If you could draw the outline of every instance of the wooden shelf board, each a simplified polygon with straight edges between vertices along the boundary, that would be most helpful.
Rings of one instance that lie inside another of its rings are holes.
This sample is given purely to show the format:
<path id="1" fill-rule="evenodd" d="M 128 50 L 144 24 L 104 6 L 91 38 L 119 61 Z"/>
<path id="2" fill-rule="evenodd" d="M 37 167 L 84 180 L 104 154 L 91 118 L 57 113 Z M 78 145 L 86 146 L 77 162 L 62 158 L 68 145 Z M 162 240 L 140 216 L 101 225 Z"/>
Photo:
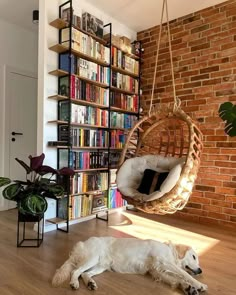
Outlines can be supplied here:
<path id="1" fill-rule="evenodd" d="M 120 148 L 110 147 L 110 150 L 116 150 L 121 151 L 125 148 Z"/>
<path id="2" fill-rule="evenodd" d="M 132 76 L 134 78 L 139 78 L 139 75 L 135 73 L 128 71 L 119 67 L 115 66 L 112 65 L 111 67 L 113 71 L 121 73 L 127 75 Z"/>
<path id="3" fill-rule="evenodd" d="M 89 169 L 81 169 L 73 170 L 77 173 L 80 172 L 84 172 L 89 171 L 87 172 L 92 171 L 106 171 L 109 169 L 107 168 L 93 168 Z"/>
<path id="4" fill-rule="evenodd" d="M 138 116 L 138 112 L 126 110 L 116 107 L 110 107 L 110 110 L 119 112 L 124 113 L 132 114 Z"/>
<path id="5" fill-rule="evenodd" d="M 118 92 L 131 95 L 139 95 L 137 93 L 130 91 L 122 89 L 112 86 L 111 87 L 111 91 Z"/>
<path id="6" fill-rule="evenodd" d="M 102 190 L 87 191 L 78 193 L 71 194 L 72 198 L 73 196 L 86 195 L 91 195 L 91 194 L 95 195 L 99 195 L 108 190 L 109 189 L 104 190 L 100 191 Z"/>
<path id="7" fill-rule="evenodd" d="M 123 128 L 119 127 L 110 127 L 110 129 L 115 130 L 129 131 L 130 129 Z"/>
<path id="8" fill-rule="evenodd" d="M 48 123 L 53 124 L 69 124 L 68 121 L 58 120 L 51 120 L 53 121 L 48 121 Z"/>
<path id="9" fill-rule="evenodd" d="M 59 77 L 66 76 L 70 74 L 66 71 L 59 69 L 55 69 L 57 70 L 50 71 L 49 74 L 52 75 Z"/>
<path id="10" fill-rule="evenodd" d="M 100 87 L 104 88 L 108 88 L 109 86 L 108 84 L 92 80 L 85 77 L 79 76 L 81 75 L 76 75 L 78 78 L 82 80 L 91 84 L 93 84 Z"/>
<path id="11" fill-rule="evenodd" d="M 49 24 L 55 28 L 60 29 L 62 29 L 69 26 L 69 23 L 64 20 L 60 18 L 58 18 L 54 20 L 49 23 Z"/>
<path id="12" fill-rule="evenodd" d="M 73 54 L 80 58 L 82 58 L 95 63 L 103 66 L 108 67 L 109 65 L 108 63 L 100 59 L 93 57 L 89 55 L 76 50 L 72 48 L 71 51 Z M 50 47 L 49 48 L 49 49 L 57 53 L 63 53 L 69 50 L 69 47 L 62 44 L 56 44 Z"/>
<path id="13" fill-rule="evenodd" d="M 108 147 L 90 147 L 84 146 L 82 147 L 72 146 L 72 149 L 79 149 L 94 150 L 98 150 L 99 149 L 100 150 L 102 149 L 105 150 L 103 149 L 108 150 Z"/>
<path id="14" fill-rule="evenodd" d="M 56 218 L 46 219 L 46 221 L 53 224 L 57 224 L 66 223 L 67 221 L 67 220 L 55 217 Z"/>
<path id="15" fill-rule="evenodd" d="M 71 99 L 70 101 L 75 104 L 91 106 L 93 106 L 97 108 L 104 109 L 108 109 L 108 106 L 100 104 L 93 102 L 88 101 L 80 99 Z"/>
<path id="16" fill-rule="evenodd" d="M 70 24 L 62 19 L 58 18 L 50 22 L 50 25 L 58 29 L 62 29 L 68 27 L 69 27 Z M 107 41 L 82 29 L 78 27 L 73 25 L 72 27 L 79 31 L 80 31 L 85 34 L 92 37 L 92 38 L 101 43 L 104 45 L 107 45 Z"/>
<path id="17" fill-rule="evenodd" d="M 109 88 L 109 85 L 105 83 L 100 82 L 92 80 L 82 76 L 74 74 L 71 75 L 73 75 L 79 78 L 79 79 L 94 85 L 104 88 Z M 57 70 L 50 71 L 49 74 L 59 77 L 65 76 L 69 75 L 69 72 L 59 69 L 55 69 Z"/>
<path id="18" fill-rule="evenodd" d="M 55 95 L 50 96 L 47 98 L 59 101 L 64 100 L 68 100 L 70 99 L 66 96 L 61 95 L 57 94 Z"/>
<path id="19" fill-rule="evenodd" d="M 98 129 L 96 128 L 103 129 L 108 129 L 108 126 L 105 127 L 105 126 L 94 125 L 84 124 L 79 123 L 71 122 L 71 126 L 74 126 L 84 128 L 94 128 Z"/>

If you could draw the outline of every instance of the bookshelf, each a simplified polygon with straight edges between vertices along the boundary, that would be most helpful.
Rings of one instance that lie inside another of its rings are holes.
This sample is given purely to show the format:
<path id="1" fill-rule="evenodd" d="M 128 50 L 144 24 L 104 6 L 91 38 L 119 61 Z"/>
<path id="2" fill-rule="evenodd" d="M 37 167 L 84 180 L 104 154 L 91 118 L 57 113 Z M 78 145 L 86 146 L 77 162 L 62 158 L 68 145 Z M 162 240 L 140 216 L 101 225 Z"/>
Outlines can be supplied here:
<path id="1" fill-rule="evenodd" d="M 56 94 L 49 95 L 48 99 L 56 101 L 58 110 L 56 118 L 47 122 L 57 126 L 57 141 L 48 142 L 49 146 L 57 150 L 57 168 L 68 167 L 73 168 L 76 173 L 67 185 L 67 195 L 63 198 L 57 200 L 57 212 L 56 217 L 46 221 L 56 225 L 58 229 L 68 232 L 70 222 L 93 214 L 98 218 L 108 221 L 108 211 L 118 207 L 123 207 L 125 204 L 116 188 L 115 177 L 120 154 L 124 145 L 128 131 L 139 118 L 140 100 L 140 57 L 120 48 L 112 43 L 112 23 L 103 26 L 103 30 L 108 32 L 109 39 L 104 39 L 89 32 L 74 24 L 73 0 L 70 0 L 59 6 L 59 18 L 49 23 L 58 30 L 58 43 L 50 46 L 49 50 L 58 55 L 58 67 L 48 73 L 58 78 L 58 90 Z"/>

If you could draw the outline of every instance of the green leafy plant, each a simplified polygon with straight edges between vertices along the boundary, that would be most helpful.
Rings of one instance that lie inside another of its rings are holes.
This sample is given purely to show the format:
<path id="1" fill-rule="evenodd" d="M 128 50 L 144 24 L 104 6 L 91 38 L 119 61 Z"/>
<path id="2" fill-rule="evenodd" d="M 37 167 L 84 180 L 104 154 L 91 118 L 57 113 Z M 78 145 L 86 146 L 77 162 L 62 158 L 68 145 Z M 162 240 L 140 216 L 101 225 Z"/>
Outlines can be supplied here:
<path id="1" fill-rule="evenodd" d="M 8 178 L 0 177 L 0 187 L 5 186 L 2 193 L 5 199 L 17 202 L 17 206 L 20 213 L 26 215 L 41 216 L 47 209 L 47 204 L 46 197 L 52 198 L 56 198 L 64 196 L 65 192 L 65 187 L 66 181 L 69 177 L 74 175 L 74 170 L 65 167 L 59 170 L 54 169 L 50 166 L 42 165 L 45 158 L 45 154 L 41 154 L 40 156 L 35 157 L 29 156 L 30 162 L 29 166 L 23 161 L 16 158 L 16 161 L 25 169 L 26 173 L 26 181 L 17 180 L 13 180 L 13 181 Z M 50 175 L 50 177 L 46 178 L 45 175 Z M 52 176 L 56 176 L 56 178 Z"/>
<path id="2" fill-rule="evenodd" d="M 222 104 L 221 103 L 219 110 L 219 115 L 224 122 L 225 120 L 225 132 L 231 137 L 232 137 L 236 136 L 236 105 L 234 105 L 230 102 L 226 102 Z"/>

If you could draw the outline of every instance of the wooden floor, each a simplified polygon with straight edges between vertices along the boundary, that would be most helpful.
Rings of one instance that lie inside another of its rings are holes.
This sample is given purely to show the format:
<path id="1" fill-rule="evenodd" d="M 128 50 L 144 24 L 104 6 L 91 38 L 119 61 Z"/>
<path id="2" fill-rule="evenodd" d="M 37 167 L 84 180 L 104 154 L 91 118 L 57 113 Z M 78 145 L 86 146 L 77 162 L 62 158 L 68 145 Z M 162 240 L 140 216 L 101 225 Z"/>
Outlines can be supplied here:
<path id="1" fill-rule="evenodd" d="M 80 290 L 72 291 L 67 283 L 59 288 L 51 288 L 51 279 L 56 269 L 66 260 L 73 245 L 79 240 L 84 240 L 92 236 L 108 236 L 123 237 L 134 236 L 141 239 L 150 238 L 163 241 L 168 240 L 192 245 L 200 253 L 200 261 L 203 273 L 199 280 L 209 285 L 208 295 L 236 295 L 236 236 L 234 232 L 210 226 L 205 226 L 178 220 L 171 216 L 153 216 L 125 211 L 109 215 L 109 223 L 95 219 L 71 226 L 69 234 L 56 231 L 45 233 L 44 240 L 40 248 L 16 248 L 16 210 L 11 210 L 0 213 L 0 295 L 49 295 L 90 294 L 81 281 Z M 155 282 L 148 276 L 128 275 L 107 272 L 95 277 L 98 287 L 95 295 L 149 295 L 154 294 L 165 295 L 182 294 L 177 290 L 173 290 L 161 283 Z"/>

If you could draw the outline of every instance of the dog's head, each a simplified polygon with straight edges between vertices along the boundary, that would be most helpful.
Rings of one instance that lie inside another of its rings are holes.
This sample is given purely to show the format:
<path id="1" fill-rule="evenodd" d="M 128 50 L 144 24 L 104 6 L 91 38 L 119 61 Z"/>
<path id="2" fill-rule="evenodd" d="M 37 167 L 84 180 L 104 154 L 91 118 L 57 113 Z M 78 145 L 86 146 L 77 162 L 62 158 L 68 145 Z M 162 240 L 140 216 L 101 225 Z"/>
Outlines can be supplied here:
<path id="1" fill-rule="evenodd" d="M 175 246 L 178 256 L 179 261 L 180 259 L 181 267 L 190 274 L 193 275 L 201 274 L 202 272 L 202 271 L 199 265 L 199 261 L 197 253 L 190 247 L 189 246 L 178 244 L 180 245 L 175 245 Z"/>

